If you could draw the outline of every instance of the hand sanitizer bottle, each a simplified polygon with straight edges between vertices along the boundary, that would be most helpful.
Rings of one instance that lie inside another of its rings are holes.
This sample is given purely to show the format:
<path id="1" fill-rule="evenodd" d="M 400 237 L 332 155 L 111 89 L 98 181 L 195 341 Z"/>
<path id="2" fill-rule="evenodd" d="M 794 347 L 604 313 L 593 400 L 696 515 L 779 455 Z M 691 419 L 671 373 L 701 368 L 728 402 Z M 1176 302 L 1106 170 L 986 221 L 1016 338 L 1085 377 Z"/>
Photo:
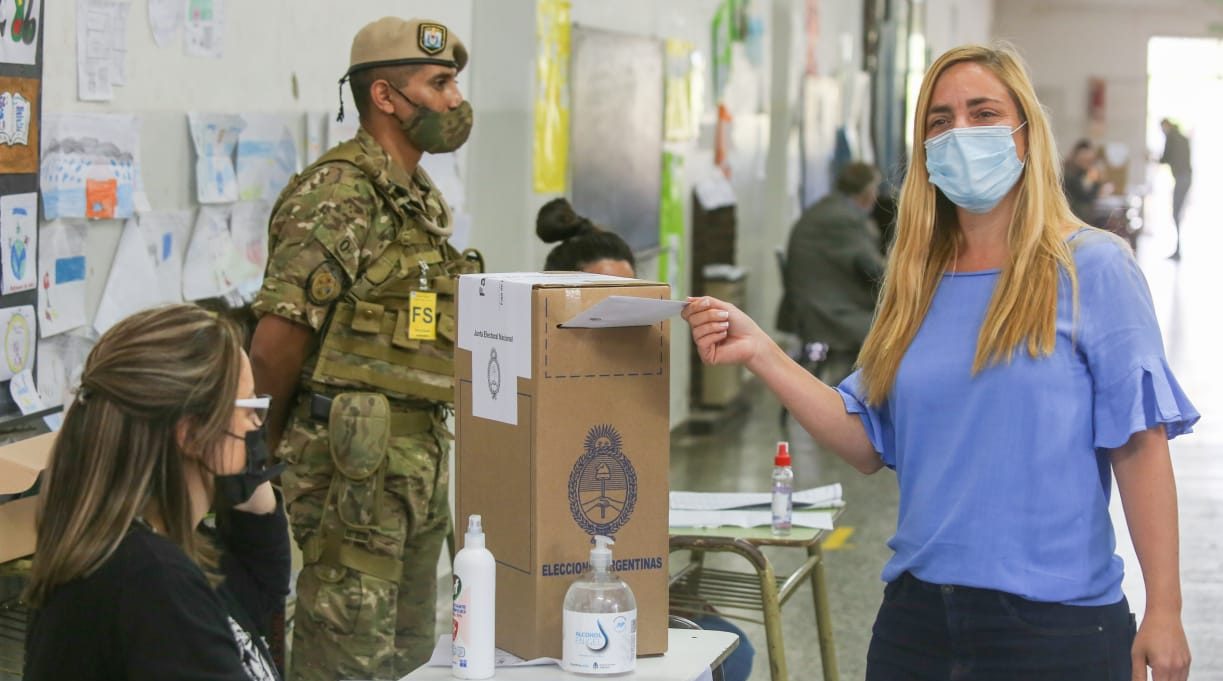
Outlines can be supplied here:
<path id="1" fill-rule="evenodd" d="M 772 535 L 777 536 L 786 536 L 790 534 L 792 521 L 792 497 L 794 476 L 791 466 L 791 460 L 787 442 L 778 442 L 772 477 Z"/>
<path id="2" fill-rule="evenodd" d="M 566 595 L 563 608 L 563 644 L 562 667 L 565 671 L 595 675 L 620 674 L 635 669 L 636 649 L 637 613 L 635 600 L 630 588 L 611 571 L 612 554 L 608 546 L 614 543 L 609 537 L 595 536 L 596 545 L 590 556 L 590 570 L 571 585 Z"/>
<path id="3" fill-rule="evenodd" d="M 455 555 L 453 567 L 454 577 L 452 653 L 452 676 L 461 679 L 487 679 L 494 675 L 495 597 L 495 561 L 490 551 L 486 548 L 481 515 L 470 515 L 463 548 Z"/>

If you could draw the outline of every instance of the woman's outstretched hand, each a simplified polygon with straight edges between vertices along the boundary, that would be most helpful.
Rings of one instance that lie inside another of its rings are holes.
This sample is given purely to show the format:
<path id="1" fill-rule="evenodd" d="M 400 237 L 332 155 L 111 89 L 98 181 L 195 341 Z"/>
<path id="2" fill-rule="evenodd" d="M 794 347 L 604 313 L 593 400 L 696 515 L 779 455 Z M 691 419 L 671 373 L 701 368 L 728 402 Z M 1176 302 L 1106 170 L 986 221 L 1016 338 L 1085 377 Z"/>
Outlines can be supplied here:
<path id="1" fill-rule="evenodd" d="M 711 297 L 690 298 L 681 316 L 690 324 L 693 338 L 702 361 L 707 364 L 747 364 L 763 354 L 764 349 L 772 342 L 748 316 L 732 304 Z"/>

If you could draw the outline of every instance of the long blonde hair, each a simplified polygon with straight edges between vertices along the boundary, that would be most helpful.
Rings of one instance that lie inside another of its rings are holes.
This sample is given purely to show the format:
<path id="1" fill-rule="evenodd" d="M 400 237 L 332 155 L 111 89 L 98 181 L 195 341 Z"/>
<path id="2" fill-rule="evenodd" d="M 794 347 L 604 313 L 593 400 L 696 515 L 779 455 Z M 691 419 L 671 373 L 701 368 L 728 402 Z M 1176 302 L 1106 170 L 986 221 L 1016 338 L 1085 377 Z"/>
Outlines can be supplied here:
<path id="1" fill-rule="evenodd" d="M 859 356 L 868 402 L 877 405 L 884 401 L 892 388 L 902 359 L 925 317 L 943 273 L 954 260 L 961 237 L 954 205 L 929 182 L 924 145 L 926 120 L 935 83 L 950 66 L 965 62 L 977 62 L 996 76 L 1009 91 L 1027 125 L 1027 159 L 1020 178 L 1015 211 L 1008 232 L 1009 253 L 979 333 L 973 367 L 974 374 L 991 365 L 1006 362 L 1022 347 L 1033 357 L 1050 355 L 1055 345 L 1059 279 L 1065 274 L 1074 296 L 1078 286 L 1071 252 L 1065 241 L 1065 231 L 1076 223 L 1063 194 L 1057 151 L 1046 115 L 1038 102 L 1021 58 L 1008 46 L 971 45 L 954 48 L 937 59 L 927 71 L 918 96 L 909 166 L 900 197 L 895 240 L 888 261 L 876 317 Z"/>
<path id="2" fill-rule="evenodd" d="M 25 600 L 38 608 L 58 586 L 92 573 L 115 551 L 136 517 L 155 509 L 165 526 L 166 536 L 199 563 L 208 553 L 193 524 L 185 474 L 186 450 L 206 459 L 220 451 L 230 425 L 241 372 L 242 337 L 235 325 L 193 305 L 173 305 L 140 312 L 118 323 L 101 337 L 86 361 L 76 402 L 70 407 L 54 445 L 46 472 L 39 506 L 36 547 Z M 181 447 L 177 435 L 178 424 L 186 418 L 187 442 Z"/>

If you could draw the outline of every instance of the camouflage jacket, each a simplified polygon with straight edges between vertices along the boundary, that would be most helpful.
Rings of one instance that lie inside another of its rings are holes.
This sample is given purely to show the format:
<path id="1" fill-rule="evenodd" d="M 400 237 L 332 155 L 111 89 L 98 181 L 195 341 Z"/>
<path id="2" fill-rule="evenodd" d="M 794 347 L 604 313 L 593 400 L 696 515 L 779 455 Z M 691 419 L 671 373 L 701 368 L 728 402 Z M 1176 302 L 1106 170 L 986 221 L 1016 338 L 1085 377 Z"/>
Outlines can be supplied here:
<path id="1" fill-rule="evenodd" d="M 341 144 L 289 183 L 279 199 L 269 223 L 269 256 L 263 285 L 252 307 L 257 315 L 274 314 L 313 329 L 320 336 L 316 349 L 303 368 L 303 387 L 320 391 L 377 390 L 396 400 L 440 402 L 452 401 L 454 277 L 468 270 L 465 259 L 446 241 L 451 216 L 442 196 L 422 168 L 409 177 L 363 128 L 354 139 Z M 438 333 L 436 341 L 408 341 L 399 331 L 411 294 L 418 289 L 438 292 Z M 374 271 L 378 287 L 369 283 L 370 271 Z"/>

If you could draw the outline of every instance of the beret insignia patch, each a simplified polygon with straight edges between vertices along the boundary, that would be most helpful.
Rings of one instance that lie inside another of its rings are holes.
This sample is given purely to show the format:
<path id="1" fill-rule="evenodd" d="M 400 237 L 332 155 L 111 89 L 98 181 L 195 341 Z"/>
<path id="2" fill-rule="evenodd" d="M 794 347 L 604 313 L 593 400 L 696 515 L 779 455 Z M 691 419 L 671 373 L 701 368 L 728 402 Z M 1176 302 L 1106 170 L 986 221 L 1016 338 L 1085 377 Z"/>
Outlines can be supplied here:
<path id="1" fill-rule="evenodd" d="M 443 26 L 436 24 L 426 24 L 420 24 L 418 35 L 418 43 L 421 50 L 427 54 L 432 56 L 440 53 L 445 49 L 447 41 L 447 29 Z"/>
<path id="2" fill-rule="evenodd" d="M 320 264 L 309 276 L 307 284 L 307 296 L 312 304 L 319 305 L 326 305 L 337 299 L 342 291 L 341 282 L 343 275 L 337 264 L 328 261 Z"/>

